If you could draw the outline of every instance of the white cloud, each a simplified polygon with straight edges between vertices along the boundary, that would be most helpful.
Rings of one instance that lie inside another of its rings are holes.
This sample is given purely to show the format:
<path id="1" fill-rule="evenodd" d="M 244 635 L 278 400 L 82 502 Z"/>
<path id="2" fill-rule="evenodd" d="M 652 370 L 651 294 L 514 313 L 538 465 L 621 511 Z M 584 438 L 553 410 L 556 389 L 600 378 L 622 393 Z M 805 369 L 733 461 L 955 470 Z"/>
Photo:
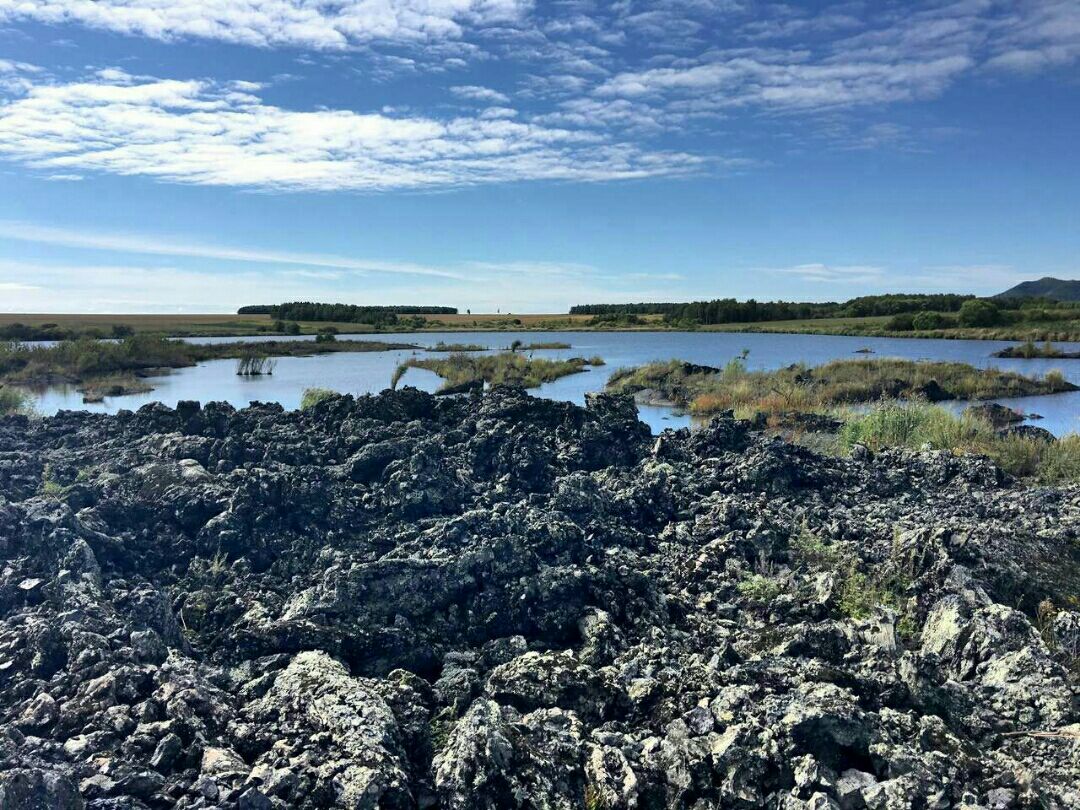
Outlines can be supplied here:
<path id="1" fill-rule="evenodd" d="M 1080 58 L 1080 6 L 1073 0 L 1051 0 L 1040 2 L 1027 1 L 1018 3 L 1018 9 L 1001 25 L 995 45 L 998 52 L 987 63 L 991 68 L 1024 72 L 1030 72 L 1070 64 Z"/>
<path id="2" fill-rule="evenodd" d="M 405 262 L 392 262 L 319 254 L 286 252 L 251 248 L 237 248 L 176 239 L 160 235 L 110 233 L 44 226 L 24 222 L 0 220 L 0 238 L 52 246 L 148 255 L 179 257 L 260 264 L 326 268 L 350 271 L 364 274 L 369 273 L 436 277 L 463 280 L 464 276 L 449 269 Z"/>
<path id="3" fill-rule="evenodd" d="M 1035 271 L 1023 272 L 1008 264 L 973 264 L 933 265 L 901 269 L 879 265 L 834 265 L 823 263 L 808 263 L 785 267 L 765 268 L 763 272 L 794 279 L 814 285 L 836 286 L 838 290 L 854 285 L 861 285 L 864 292 L 951 292 L 985 294 L 994 294 L 1036 275 Z"/>
<path id="4" fill-rule="evenodd" d="M 510 101 L 509 97 L 505 94 L 487 87 L 472 85 L 463 85 L 459 86 L 453 86 L 449 89 L 453 94 L 463 99 L 491 104 L 505 104 Z"/>
<path id="5" fill-rule="evenodd" d="M 1025 273 L 1008 264 L 973 264 L 971 265 L 952 265 L 930 266 L 911 276 L 911 281 L 925 288 L 945 290 L 972 290 L 987 293 L 996 293 L 1025 280 L 1032 278 L 1032 272 Z"/>
<path id="6" fill-rule="evenodd" d="M 42 290 L 43 288 L 38 285 L 34 285 L 15 282 L 0 282 L 0 291 L 7 293 L 22 293 Z"/>
<path id="7" fill-rule="evenodd" d="M 631 278 L 607 276 L 586 265 L 545 262 L 469 262 L 454 266 L 464 280 L 430 278 L 418 283 L 416 279 L 358 277 L 354 274 L 291 269 L 242 268 L 231 271 L 142 264 L 44 263 L 0 259 L 0 312 L 233 312 L 240 305 L 295 300 L 327 300 L 388 305 L 430 303 L 450 305 L 479 312 L 564 312 L 575 302 L 605 300 L 660 300 L 670 297 L 673 277 L 644 275 Z"/>
<path id="8" fill-rule="evenodd" d="M 322 295 L 339 296 L 339 284 L 290 271 L 247 270 L 236 272 L 204 272 L 167 266 L 111 264 L 52 264 L 0 260 L 0 278 L 17 279 L 13 281 L 0 281 L 0 290 L 5 292 L 0 308 L 9 312 L 151 312 L 159 311 L 230 312 L 243 304 L 302 299 Z"/>
<path id="9" fill-rule="evenodd" d="M 0 107 L 0 155 L 56 175 L 95 171 L 151 177 L 188 184 L 310 191 L 413 189 L 537 179 L 593 181 L 685 173 L 703 166 L 702 159 L 679 152 L 649 152 L 632 143 L 618 143 L 597 132 L 506 120 L 500 115 L 441 119 L 334 110 L 296 111 L 273 106 L 231 84 L 111 76 L 67 84 L 33 83 L 21 96 Z"/>
<path id="10" fill-rule="evenodd" d="M 886 269 L 880 266 L 870 265 L 843 265 L 839 266 L 820 263 L 809 263 L 781 268 L 766 268 L 764 272 L 787 276 L 792 276 L 804 281 L 822 283 L 863 284 L 881 281 L 886 278 Z"/>
<path id="11" fill-rule="evenodd" d="M 619 74 L 595 89 L 598 96 L 633 98 L 666 94 L 687 95 L 707 95 L 716 108 L 756 105 L 767 107 L 819 109 L 833 107 L 906 101 L 938 95 L 955 78 L 972 67 L 973 63 L 968 57 L 956 55 L 921 62 L 911 61 L 899 63 L 857 62 L 821 64 L 768 63 L 753 58 L 741 57 L 685 68 L 663 68 Z"/>
<path id="12" fill-rule="evenodd" d="M 38 73 L 42 72 L 42 68 L 33 64 L 5 59 L 0 58 L 0 73 Z"/>
<path id="13" fill-rule="evenodd" d="M 73 24 L 162 40 L 185 38 L 211 39 L 254 46 L 292 46 L 337 50 L 376 40 L 418 42 L 459 38 L 465 26 L 482 26 L 517 21 L 527 14 L 531 6 L 530 0 L 168 0 L 0 0 L 0 20 L 18 21 L 27 20 L 50 24 Z"/>

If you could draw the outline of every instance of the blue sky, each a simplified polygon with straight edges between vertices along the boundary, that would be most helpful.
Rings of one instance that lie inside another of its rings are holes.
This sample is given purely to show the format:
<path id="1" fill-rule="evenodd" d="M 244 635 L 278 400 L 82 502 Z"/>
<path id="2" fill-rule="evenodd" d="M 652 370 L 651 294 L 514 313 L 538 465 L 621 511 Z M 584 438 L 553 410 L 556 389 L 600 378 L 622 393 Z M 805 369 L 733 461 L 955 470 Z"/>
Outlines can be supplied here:
<path id="1" fill-rule="evenodd" d="M 741 297 L 831 300 L 884 291 L 996 292 L 1026 277 L 1080 277 L 1080 3 L 1060 0 L 777 4 L 737 0 L 619 0 L 615 2 L 516 0 L 0 0 L 0 311 L 229 311 L 242 304 L 304 299 L 373 303 L 438 303 L 481 311 L 560 311 L 578 302 Z"/>

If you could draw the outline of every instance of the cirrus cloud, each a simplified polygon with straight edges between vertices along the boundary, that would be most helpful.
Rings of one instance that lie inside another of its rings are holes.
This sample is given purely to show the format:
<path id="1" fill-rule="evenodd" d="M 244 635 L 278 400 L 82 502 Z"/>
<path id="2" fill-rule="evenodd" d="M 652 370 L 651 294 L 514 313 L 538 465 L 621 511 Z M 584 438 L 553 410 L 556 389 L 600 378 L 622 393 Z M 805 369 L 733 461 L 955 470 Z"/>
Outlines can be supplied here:
<path id="1" fill-rule="evenodd" d="M 74 83 L 30 82 L 20 96 L 0 107 L 0 155 L 57 176 L 91 172 L 150 177 L 181 183 L 261 189 L 326 191 L 335 190 L 376 191 L 392 189 L 422 189 L 524 180 L 599 181 L 682 174 L 702 168 L 704 159 L 683 152 L 654 151 L 592 131 L 514 121 L 504 116 L 410 117 L 336 109 L 301 111 L 269 105 L 235 83 L 133 77 L 111 70 Z"/>

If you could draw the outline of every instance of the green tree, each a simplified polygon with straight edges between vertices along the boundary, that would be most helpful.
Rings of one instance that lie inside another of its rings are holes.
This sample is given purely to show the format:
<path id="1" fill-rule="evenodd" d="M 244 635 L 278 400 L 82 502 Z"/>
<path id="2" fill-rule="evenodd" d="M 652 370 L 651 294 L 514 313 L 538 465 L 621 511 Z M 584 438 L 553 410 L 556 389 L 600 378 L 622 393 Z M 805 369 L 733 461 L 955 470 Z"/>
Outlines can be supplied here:
<path id="1" fill-rule="evenodd" d="M 970 327 L 990 327 L 1002 323 L 1002 316 L 998 307 L 990 301 L 979 299 L 964 302 L 959 311 L 958 318 L 961 326 Z"/>
<path id="2" fill-rule="evenodd" d="M 914 330 L 933 330 L 943 328 L 946 324 L 946 318 L 939 313 L 928 311 L 922 311 L 914 315 L 912 322 Z"/>

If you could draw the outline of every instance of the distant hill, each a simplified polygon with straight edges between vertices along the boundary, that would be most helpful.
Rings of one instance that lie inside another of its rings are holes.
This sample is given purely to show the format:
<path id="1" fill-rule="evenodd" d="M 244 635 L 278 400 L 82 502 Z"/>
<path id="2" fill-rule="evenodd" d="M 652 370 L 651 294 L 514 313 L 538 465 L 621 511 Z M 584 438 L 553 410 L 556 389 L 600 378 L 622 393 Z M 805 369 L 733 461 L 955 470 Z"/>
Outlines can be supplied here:
<path id="1" fill-rule="evenodd" d="M 1080 301 L 1080 280 L 1064 280 L 1051 277 L 1045 277 L 1036 281 L 1025 281 L 1002 293 L 998 294 L 996 298 L 1044 298 L 1069 302 Z"/>

